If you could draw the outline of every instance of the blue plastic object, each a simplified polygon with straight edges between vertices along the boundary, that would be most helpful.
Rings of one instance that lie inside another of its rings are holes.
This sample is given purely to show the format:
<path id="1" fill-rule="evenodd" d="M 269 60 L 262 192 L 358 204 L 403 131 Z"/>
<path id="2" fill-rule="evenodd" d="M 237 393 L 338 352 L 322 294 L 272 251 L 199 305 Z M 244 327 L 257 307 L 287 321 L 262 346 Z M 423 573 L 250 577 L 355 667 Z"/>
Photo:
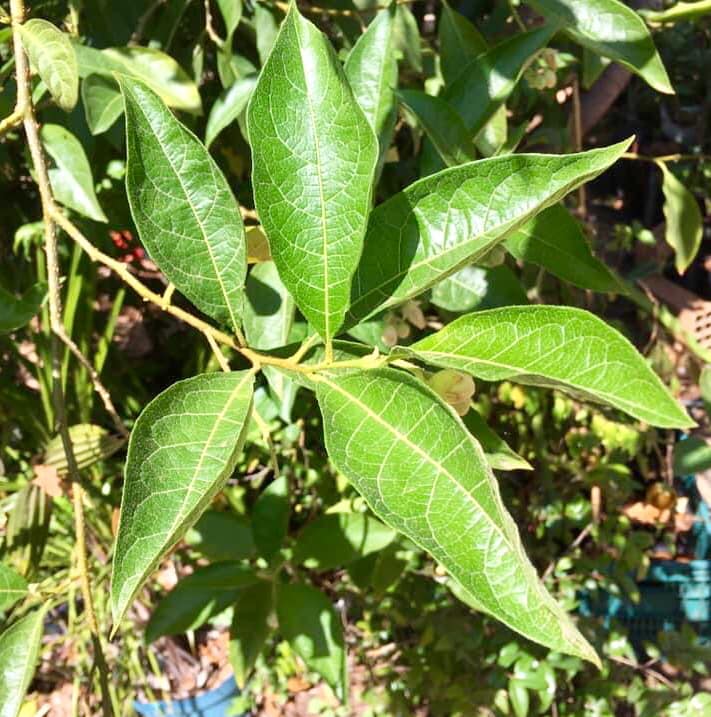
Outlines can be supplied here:
<path id="1" fill-rule="evenodd" d="M 697 519 L 692 532 L 694 560 L 685 562 L 667 560 L 653 561 L 645 579 L 639 582 L 640 602 L 636 604 L 602 591 L 581 594 L 580 614 L 603 617 L 605 626 L 609 628 L 612 621 L 617 621 L 626 627 L 632 645 L 640 652 L 644 641 L 655 642 L 660 631 L 679 629 L 683 623 L 688 623 L 699 635 L 702 643 L 711 644 L 711 558 L 711 512 L 698 493 L 694 476 L 679 479 L 681 489 L 690 499 L 695 509 Z"/>
<path id="2" fill-rule="evenodd" d="M 136 712 L 144 717 L 246 717 L 234 715 L 230 712 L 231 703 L 240 693 L 233 675 L 215 689 L 193 698 L 187 698 L 178 700 L 149 703 L 134 701 L 133 705 Z"/>

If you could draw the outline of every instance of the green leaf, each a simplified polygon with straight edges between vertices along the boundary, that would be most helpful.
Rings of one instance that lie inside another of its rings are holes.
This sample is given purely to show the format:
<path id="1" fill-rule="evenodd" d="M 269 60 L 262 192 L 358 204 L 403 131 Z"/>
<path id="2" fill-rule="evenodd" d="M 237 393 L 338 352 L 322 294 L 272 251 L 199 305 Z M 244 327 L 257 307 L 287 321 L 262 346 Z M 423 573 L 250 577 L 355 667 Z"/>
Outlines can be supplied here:
<path id="1" fill-rule="evenodd" d="M 341 700 L 345 699 L 347 688 L 347 678 L 346 651 L 343 638 L 341 621 L 327 597 L 317 589 L 305 584 L 286 584 L 278 586 L 277 601 L 277 612 L 280 631 L 283 637 L 289 641 L 295 651 L 304 661 L 308 667 L 318 673 L 334 690 Z"/>
<path id="2" fill-rule="evenodd" d="M 205 131 L 205 146 L 209 148 L 220 133 L 240 116 L 246 108 L 257 81 L 256 75 L 251 75 L 237 80 L 218 97 L 211 109 L 208 118 Z"/>
<path id="3" fill-rule="evenodd" d="M 117 84 L 113 79 L 101 75 L 91 74 L 83 80 L 81 91 L 86 120 L 92 135 L 98 135 L 110 129 L 123 112 L 123 100 Z"/>
<path id="4" fill-rule="evenodd" d="M 0 690 L 0 717 L 18 717 L 27 690 L 33 677 L 39 654 L 45 611 L 41 609 L 27 615 L 13 624 L 0 635 Z"/>
<path id="5" fill-rule="evenodd" d="M 249 520 L 232 512 L 226 512 L 215 510 L 207 510 L 185 536 L 185 542 L 198 550 L 206 557 L 212 561 L 237 561 L 250 558 L 254 555 L 255 547 L 252 535 L 252 528 Z"/>
<path id="6" fill-rule="evenodd" d="M 215 563 L 205 567 L 199 567 L 190 575 L 180 580 L 175 587 L 157 604 L 145 629 L 145 641 L 149 643 L 164 635 L 177 635 L 199 627 L 237 600 L 242 589 L 255 583 L 257 579 L 253 569 L 242 563 L 229 561 Z"/>
<path id="7" fill-rule="evenodd" d="M 280 476 L 264 489 L 255 503 L 252 512 L 252 528 L 254 541 L 260 553 L 266 560 L 270 560 L 280 549 L 287 534 L 290 511 L 288 484 L 287 476 Z"/>
<path id="8" fill-rule="evenodd" d="M 39 311 L 47 296 L 47 283 L 40 282 L 31 287 L 19 298 L 0 287 L 0 334 L 9 333 L 25 326 Z"/>
<path id="9" fill-rule="evenodd" d="M 675 265 L 678 272 L 682 274 L 688 269 L 699 251 L 703 234 L 703 218 L 695 197 L 670 170 L 665 162 L 657 163 L 663 174 L 663 192 L 665 200 L 663 209 L 666 222 L 665 240 L 675 250 Z"/>
<path id="10" fill-rule="evenodd" d="M 28 585 L 26 579 L 4 564 L 0 563 L 0 611 L 4 611 L 26 595 Z"/>
<path id="11" fill-rule="evenodd" d="M 243 320 L 245 336 L 249 345 L 259 350 L 268 350 L 281 347 L 289 343 L 289 337 L 294 322 L 295 308 L 294 300 L 282 282 L 273 261 L 258 263 L 249 274 L 246 284 L 247 301 L 245 302 Z M 266 365 L 263 370 L 270 387 L 275 396 L 282 401 L 293 395 L 295 388 L 292 382 L 282 373 Z"/>
<path id="12" fill-rule="evenodd" d="M 512 706 L 515 717 L 528 717 L 530 706 L 530 698 L 528 690 L 518 679 L 510 679 L 508 689 L 509 698 Z"/>
<path id="13" fill-rule="evenodd" d="M 126 187 L 132 214 L 141 239 L 151 256 L 172 283 L 201 310 L 221 322 L 238 329 L 243 301 L 243 289 L 246 272 L 246 242 L 239 208 L 220 169 L 199 140 L 174 117 L 158 96 L 143 83 L 124 76 L 118 79 L 125 100 L 127 145 Z"/>
<path id="14" fill-rule="evenodd" d="M 512 450 L 505 441 L 496 434 L 487 424 L 482 417 L 473 407 L 462 419 L 464 424 L 477 441 L 481 444 L 482 449 L 491 468 L 495 470 L 509 471 L 518 470 L 533 470 L 532 466 L 527 461 Z"/>
<path id="15" fill-rule="evenodd" d="M 42 126 L 40 134 L 43 146 L 57 167 L 49 169 L 49 177 L 53 192 L 58 202 L 95 221 L 102 222 L 108 221 L 97 199 L 90 165 L 83 148 L 78 139 L 61 125 L 47 124 Z"/>
<path id="16" fill-rule="evenodd" d="M 262 3 L 258 2 L 254 4 L 254 17 L 253 21 L 256 35 L 256 41 L 259 60 L 262 66 L 266 64 L 275 42 L 279 33 L 279 22 L 281 15 L 277 9 Z"/>
<path id="17" fill-rule="evenodd" d="M 471 135 L 460 116 L 449 103 L 442 99 L 417 90 L 402 90 L 398 92 L 398 97 L 414 114 L 446 165 L 452 167 L 476 159 L 476 153 L 474 143 Z"/>
<path id="18" fill-rule="evenodd" d="M 238 26 L 242 16 L 243 8 L 242 0 L 216 0 L 219 9 L 224 21 L 226 30 L 226 34 L 225 45 L 231 45 L 233 35 Z"/>
<path id="19" fill-rule="evenodd" d="M 238 687 L 243 690 L 247 679 L 272 630 L 268 620 L 274 610 L 274 583 L 265 581 L 259 581 L 253 585 L 244 588 L 240 593 L 234 606 L 233 618 L 230 633 L 229 654 Z"/>
<path id="20" fill-rule="evenodd" d="M 695 474 L 707 470 L 711 467 L 711 445 L 704 439 L 694 436 L 689 436 L 684 440 L 680 440 L 674 445 L 673 460 L 673 465 L 674 475 L 679 476 L 683 476 Z"/>
<path id="21" fill-rule="evenodd" d="M 76 104 L 78 97 L 78 83 L 79 77 L 77 59 L 69 37 L 48 21 L 41 19 L 31 19 L 19 27 L 23 44 L 31 63 L 46 86 L 57 105 L 66 112 L 70 112 Z"/>
<path id="22" fill-rule="evenodd" d="M 579 222 L 574 219 L 566 208 L 559 203 L 548 208 L 508 238 L 505 243 L 506 249 L 518 260 L 540 266 L 559 278 L 581 288 L 602 292 L 618 292 L 623 290 L 613 273 L 593 255 Z"/>
<path id="23" fill-rule="evenodd" d="M 187 73 L 168 55 L 156 49 L 143 47 L 132 47 L 110 48 L 99 50 L 75 43 L 74 48 L 78 60 L 80 77 L 84 78 L 96 74 L 113 80 L 115 73 L 144 81 L 168 106 L 197 115 L 202 114 L 202 105 L 197 87 Z"/>
<path id="24" fill-rule="evenodd" d="M 600 664 L 595 652 L 579 633 L 566 614 L 544 588 L 524 552 L 516 527 L 501 501 L 498 486 L 479 444 L 474 440 L 455 413 L 427 387 L 408 374 L 387 368 L 369 371 L 326 375 L 318 374 L 317 395 L 323 416 L 327 451 L 336 467 L 352 482 L 377 516 L 426 550 L 494 616 L 523 635 L 554 650 L 568 652 Z"/>
<path id="25" fill-rule="evenodd" d="M 379 12 L 363 34 L 358 39 L 345 62 L 344 71 L 354 95 L 379 140 L 379 166 L 383 164 L 384 158 L 391 141 L 397 115 L 394 91 L 398 82 L 398 66 L 395 54 L 394 37 L 396 6 L 394 2 L 390 7 Z"/>
<path id="26" fill-rule="evenodd" d="M 460 313 L 512 305 L 528 303 L 526 292 L 516 275 L 506 265 L 489 268 L 466 266 L 437 284 L 432 291 L 431 300 L 434 305 L 449 311 Z"/>
<path id="27" fill-rule="evenodd" d="M 111 592 L 112 615 L 116 627 L 139 589 L 169 549 L 180 539 L 208 505 L 234 470 L 244 438 L 252 403 L 253 373 L 244 371 L 200 375 L 174 384 L 154 399 L 143 411 L 136 422 L 129 441 L 122 503 L 114 556 Z"/>
<path id="28" fill-rule="evenodd" d="M 421 293 L 467 264 L 474 262 L 545 208 L 559 201 L 567 193 L 601 173 L 625 152 L 631 139 L 609 147 L 572 155 L 508 155 L 479 161 L 447 169 L 418 181 L 379 206 L 371 213 L 361 260 L 353 281 L 352 300 L 348 325 L 354 324 L 380 310 L 403 302 Z"/>
<path id="29" fill-rule="evenodd" d="M 440 50 L 440 63 L 442 74 L 447 85 L 452 85 L 471 61 L 488 50 L 487 42 L 473 23 L 459 13 L 453 10 L 448 3 L 444 2 L 438 26 L 438 43 Z"/>
<path id="30" fill-rule="evenodd" d="M 371 199 L 372 182 L 377 158 L 377 142 L 372 129 L 352 94 L 334 51 L 328 40 L 292 4 L 270 56 L 262 71 L 248 107 L 248 126 L 253 155 L 253 179 L 255 203 L 281 277 L 303 314 L 328 343 L 342 325 L 348 304 L 351 279 L 360 255 Z"/>
<path id="31" fill-rule="evenodd" d="M 296 564 L 304 564 L 307 568 L 325 571 L 337 568 L 385 548 L 396 538 L 395 531 L 372 517 L 359 513 L 334 513 L 324 515 L 307 524 L 299 536 L 294 551 L 293 559 Z"/>
<path id="32" fill-rule="evenodd" d="M 674 93 L 664 66 L 645 23 L 636 12 L 617 0 L 530 0 L 531 4 L 539 10 L 546 18 L 563 24 L 568 35 L 582 46 L 620 63 L 643 78 L 657 91 L 670 94 Z"/>
<path id="33" fill-rule="evenodd" d="M 396 7 L 394 31 L 394 39 L 395 47 L 405 59 L 408 65 L 417 73 L 423 72 L 421 39 L 417 20 L 410 9 L 405 4 L 395 3 Z"/>
<path id="34" fill-rule="evenodd" d="M 689 427 L 695 425 L 630 342 L 598 317 L 586 311 L 570 307 L 536 305 L 495 309 L 463 316 L 439 331 L 402 350 L 405 354 L 419 358 L 432 365 L 464 371 L 486 381 L 510 380 L 527 385 L 556 388 L 582 399 L 613 406 L 634 417 L 660 427 Z"/>
<path id="35" fill-rule="evenodd" d="M 555 32 L 555 25 L 548 24 L 529 32 L 519 33 L 505 40 L 485 53 L 470 61 L 462 70 L 458 78 L 446 91 L 444 97 L 461 116 L 466 126 L 475 137 L 494 116 L 496 112 L 507 100 L 527 66 L 533 61 L 540 50 L 545 47 Z"/>

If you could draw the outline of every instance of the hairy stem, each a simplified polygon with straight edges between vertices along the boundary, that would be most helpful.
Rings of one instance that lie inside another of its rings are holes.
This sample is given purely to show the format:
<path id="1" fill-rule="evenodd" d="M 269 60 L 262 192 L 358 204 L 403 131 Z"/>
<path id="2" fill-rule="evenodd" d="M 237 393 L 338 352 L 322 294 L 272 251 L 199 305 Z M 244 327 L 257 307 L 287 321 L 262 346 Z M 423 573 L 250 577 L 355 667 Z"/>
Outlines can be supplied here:
<path id="1" fill-rule="evenodd" d="M 10 4 L 12 23 L 17 86 L 17 106 L 15 112 L 21 115 L 40 194 L 44 224 L 44 242 L 47 264 L 50 326 L 51 331 L 52 396 L 56 426 L 61 438 L 67 462 L 69 474 L 73 483 L 74 513 L 79 568 L 84 606 L 94 645 L 96 662 L 99 669 L 103 710 L 105 716 L 113 715 L 108 684 L 108 675 L 92 598 L 87 563 L 83 506 L 83 490 L 67 422 L 64 395 L 61 380 L 61 346 L 59 336 L 63 328 L 59 265 L 56 230 L 53 218 L 55 206 L 31 96 L 29 66 L 18 29 L 25 17 L 24 0 L 11 0 Z"/>

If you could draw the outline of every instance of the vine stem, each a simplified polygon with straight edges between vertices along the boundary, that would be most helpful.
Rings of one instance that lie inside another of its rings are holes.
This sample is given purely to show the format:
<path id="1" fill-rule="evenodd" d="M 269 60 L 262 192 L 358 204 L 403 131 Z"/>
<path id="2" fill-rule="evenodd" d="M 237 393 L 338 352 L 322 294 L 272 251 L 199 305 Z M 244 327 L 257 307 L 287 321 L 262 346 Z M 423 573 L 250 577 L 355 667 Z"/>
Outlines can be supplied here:
<path id="1" fill-rule="evenodd" d="M 83 508 L 84 492 L 67 422 L 65 400 L 61 379 L 61 354 L 60 331 L 63 327 L 56 228 L 53 219 L 55 206 L 30 91 L 30 69 L 18 28 L 23 23 L 25 16 L 24 0 L 10 0 L 17 88 L 17 105 L 13 116 L 21 116 L 40 195 L 44 224 L 44 241 L 47 264 L 50 325 L 51 331 L 52 399 L 57 429 L 60 434 L 72 483 L 74 517 L 77 545 L 78 565 L 85 613 L 94 644 L 95 658 L 99 673 L 103 713 L 109 717 L 113 715 L 109 686 L 108 673 L 92 597 L 88 567 L 85 536 L 86 527 Z"/>

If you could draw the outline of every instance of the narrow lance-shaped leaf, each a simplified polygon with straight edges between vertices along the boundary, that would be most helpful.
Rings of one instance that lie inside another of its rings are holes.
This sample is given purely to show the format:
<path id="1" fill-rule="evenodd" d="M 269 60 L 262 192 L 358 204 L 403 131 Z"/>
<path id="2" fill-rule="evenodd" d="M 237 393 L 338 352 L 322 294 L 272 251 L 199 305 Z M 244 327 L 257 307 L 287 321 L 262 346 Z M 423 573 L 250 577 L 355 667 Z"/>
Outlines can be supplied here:
<path id="1" fill-rule="evenodd" d="M 581 288 L 604 292 L 622 291 L 622 287 L 612 272 L 599 260 L 592 253 L 580 224 L 562 204 L 556 204 L 543 211 L 531 221 L 509 237 L 505 242 L 505 247 L 515 258 L 526 263 L 532 263 L 544 268 L 559 278 Z"/>
<path id="2" fill-rule="evenodd" d="M 241 590 L 250 585 L 254 584 L 257 579 L 253 570 L 247 564 L 230 561 L 224 561 L 197 568 L 193 573 L 181 579 L 177 584 L 155 607 L 145 630 L 145 641 L 151 642 L 164 635 L 175 635 L 199 628 L 212 617 L 223 611 L 238 598 Z"/>
<path id="3" fill-rule="evenodd" d="M 13 624 L 0 635 L 0 706 L 0 717 L 18 717 L 25 695 L 34 674 L 40 647 L 45 611 L 41 609 L 27 615 Z"/>
<path id="4" fill-rule="evenodd" d="M 37 283 L 31 287 L 19 298 L 0 287 L 0 334 L 9 333 L 25 326 L 39 311 L 47 296 L 47 283 Z"/>
<path id="5" fill-rule="evenodd" d="M 123 100 L 117 84 L 113 79 L 97 74 L 91 74 L 82 81 L 81 95 L 87 123 L 93 136 L 100 134 L 111 128 L 123 112 Z"/>
<path id="6" fill-rule="evenodd" d="M 376 515 L 429 552 L 495 617 L 528 638 L 554 649 L 578 655 L 599 664 L 596 654 L 552 597 L 547 593 L 526 556 L 515 525 L 501 502 L 498 486 L 479 444 L 474 440 L 454 412 L 429 389 L 410 375 L 390 369 L 318 376 L 317 396 L 323 415 L 327 450 L 334 464 L 362 494 Z"/>
<path id="7" fill-rule="evenodd" d="M 377 158 L 377 142 L 372 129 L 352 94 L 337 57 L 328 40 L 292 4 L 268 60 L 263 69 L 248 108 L 248 126 L 253 155 L 253 179 L 256 207 L 270 243 L 273 257 L 282 279 L 304 315 L 328 343 L 342 325 L 349 300 L 350 282 L 359 258 L 371 201 L 372 182 Z"/>
<path id="8" fill-rule="evenodd" d="M 379 167 L 384 162 L 384 158 L 391 141 L 397 115 L 394 93 L 398 80 L 398 69 L 394 43 L 396 4 L 394 3 L 389 7 L 379 12 L 363 34 L 358 39 L 345 62 L 344 71 L 355 97 L 379 140 Z"/>
<path id="9" fill-rule="evenodd" d="M 24 597 L 27 593 L 28 584 L 24 577 L 0 562 L 0 611 L 3 611 Z"/>
<path id="10" fill-rule="evenodd" d="M 238 79 L 216 100 L 211 109 L 208 118 L 205 131 L 205 144 L 208 149 L 220 132 L 237 119 L 246 108 L 249 100 L 256 84 L 256 75 L 250 75 L 246 77 Z"/>
<path id="11" fill-rule="evenodd" d="M 663 174 L 664 214 L 666 222 L 665 240 L 675 251 L 675 265 L 678 272 L 682 274 L 686 271 L 696 256 L 700 247 L 703 235 L 703 218 L 695 197 L 674 174 L 664 161 L 657 163 Z"/>
<path id="12" fill-rule="evenodd" d="M 103 222 L 108 221 L 96 197 L 91 167 L 81 144 L 73 134 L 60 125 L 46 124 L 41 128 L 41 138 L 43 146 L 57 166 L 49 170 L 50 181 L 57 201 L 85 216 L 96 221 Z"/>
<path id="13" fill-rule="evenodd" d="M 238 687 L 243 690 L 247 679 L 272 630 L 269 620 L 274 609 L 275 585 L 272 581 L 261 581 L 243 589 L 235 603 L 230 633 L 229 654 Z"/>
<path id="14" fill-rule="evenodd" d="M 643 358 L 626 338 L 593 314 L 575 307 L 526 306 L 495 309 L 463 316 L 439 331 L 399 351 L 434 365 L 461 370 L 487 381 L 510 380 L 529 385 L 557 388 L 579 398 L 613 406 L 634 417 L 660 427 L 689 427 L 695 424 L 681 408 Z"/>
<path id="15" fill-rule="evenodd" d="M 444 1 L 438 28 L 438 40 L 440 51 L 440 62 L 442 74 L 447 85 L 451 85 L 467 67 L 468 63 L 489 49 L 486 41 L 474 24 L 458 12 L 452 9 L 448 3 Z"/>
<path id="16" fill-rule="evenodd" d="M 124 488 L 113 565 L 111 600 L 115 628 L 138 591 L 166 553 L 197 519 L 234 470 L 244 438 L 252 403 L 253 373 L 244 371 L 200 375 L 175 384 L 155 398 L 140 415 L 131 434 L 126 463 Z"/>
<path id="17" fill-rule="evenodd" d="M 458 78 L 446 91 L 444 97 L 460 113 L 466 127 L 476 136 L 506 101 L 510 95 L 524 71 L 540 50 L 544 48 L 556 31 L 555 24 L 548 24 L 536 29 L 515 35 L 477 57 L 464 67 Z"/>
<path id="18" fill-rule="evenodd" d="M 200 141 L 174 117 L 158 96 L 145 84 L 137 80 L 117 75 L 125 101 L 127 148 L 126 187 L 132 214 L 141 239 L 151 256 L 172 283 L 201 310 L 214 318 L 235 328 L 239 326 L 243 300 L 243 289 L 246 272 L 246 242 L 239 208 L 221 171 Z"/>
<path id="19" fill-rule="evenodd" d="M 352 302 L 348 324 L 352 325 L 381 309 L 398 304 L 421 293 L 468 263 L 475 261 L 545 208 L 557 202 L 570 191 L 598 175 L 617 160 L 630 144 L 629 140 L 609 147 L 572 155 L 514 155 L 491 158 L 448 169 L 416 182 L 379 206 L 371 213 L 360 264 L 353 281 Z"/>
<path id="20" fill-rule="evenodd" d="M 439 97 L 432 96 L 417 90 L 401 90 L 398 94 L 400 101 L 411 110 L 434 145 L 445 164 L 450 167 L 473 161 L 476 157 L 476 153 L 472 135 L 468 130 L 460 116 L 449 103 Z"/>
<path id="21" fill-rule="evenodd" d="M 473 407 L 468 412 L 462 419 L 464 424 L 476 440 L 480 443 L 486 458 L 492 469 L 505 471 L 520 470 L 533 470 L 532 466 L 525 459 L 514 452 L 503 439 L 494 432 L 487 424 L 481 415 Z"/>
<path id="22" fill-rule="evenodd" d="M 68 112 L 75 107 L 78 97 L 78 68 L 77 59 L 72 45 L 67 36 L 51 23 L 43 19 L 34 18 L 19 26 L 22 41 L 31 63 L 47 87 L 52 97 L 59 107 Z"/>
<path id="23" fill-rule="evenodd" d="M 674 94 L 668 75 L 644 21 L 636 12 L 618 0 L 528 0 L 548 19 L 562 23 L 570 36 L 581 45 L 622 64 L 645 79 L 653 88 L 661 92 Z"/>
<path id="24" fill-rule="evenodd" d="M 345 698 L 347 688 L 346 671 L 346 655 L 340 618 L 327 598 L 323 593 L 309 585 L 301 584 L 286 584 L 279 586 L 277 596 L 277 612 L 280 631 L 283 637 L 289 641 L 295 651 L 304 661 L 308 667 L 319 673 L 334 690 L 340 699 Z"/>

